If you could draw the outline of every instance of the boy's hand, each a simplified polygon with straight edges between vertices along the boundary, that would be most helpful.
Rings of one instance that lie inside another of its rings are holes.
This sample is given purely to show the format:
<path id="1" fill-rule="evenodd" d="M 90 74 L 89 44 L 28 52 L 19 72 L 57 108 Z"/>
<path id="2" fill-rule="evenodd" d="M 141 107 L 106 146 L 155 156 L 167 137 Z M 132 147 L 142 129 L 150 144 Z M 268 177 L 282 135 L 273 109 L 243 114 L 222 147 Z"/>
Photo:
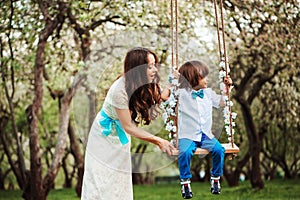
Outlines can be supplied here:
<path id="1" fill-rule="evenodd" d="M 227 75 L 224 79 L 224 81 L 225 85 L 229 86 L 233 85 L 232 79 L 231 79 L 229 75 Z"/>
<path id="2" fill-rule="evenodd" d="M 224 79 L 225 88 L 223 89 L 225 89 L 224 92 L 227 96 L 228 95 L 233 87 L 233 82 L 229 75 L 227 75 Z"/>

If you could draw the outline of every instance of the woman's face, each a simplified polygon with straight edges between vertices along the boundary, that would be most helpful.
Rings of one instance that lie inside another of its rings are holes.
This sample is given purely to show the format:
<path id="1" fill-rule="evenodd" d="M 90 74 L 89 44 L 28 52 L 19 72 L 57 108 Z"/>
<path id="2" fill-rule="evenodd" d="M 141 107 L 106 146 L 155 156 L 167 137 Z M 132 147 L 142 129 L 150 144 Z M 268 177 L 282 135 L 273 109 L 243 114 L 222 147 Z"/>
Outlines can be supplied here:
<path id="1" fill-rule="evenodd" d="M 158 69 L 156 67 L 155 59 L 153 55 L 152 54 L 148 54 L 148 64 L 147 69 L 146 71 L 149 83 L 153 82 L 153 81 L 156 77 L 156 76 Z"/>

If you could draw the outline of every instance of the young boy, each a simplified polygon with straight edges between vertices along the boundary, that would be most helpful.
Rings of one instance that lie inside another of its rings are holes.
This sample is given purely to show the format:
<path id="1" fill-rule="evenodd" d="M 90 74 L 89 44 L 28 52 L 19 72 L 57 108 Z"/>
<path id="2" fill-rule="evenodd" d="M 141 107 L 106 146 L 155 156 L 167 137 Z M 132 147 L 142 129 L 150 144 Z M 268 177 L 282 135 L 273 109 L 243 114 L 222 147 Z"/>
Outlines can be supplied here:
<path id="1" fill-rule="evenodd" d="M 190 183 L 192 175 L 190 171 L 190 161 L 197 147 L 206 149 L 211 153 L 212 157 L 211 182 L 211 194 L 220 194 L 221 189 L 220 182 L 220 177 L 223 173 L 224 157 L 225 149 L 214 136 L 211 131 L 212 123 L 212 107 L 218 108 L 220 106 L 224 106 L 224 102 L 221 95 L 217 95 L 211 88 L 207 88 L 207 76 L 209 72 L 208 67 L 200 61 L 190 61 L 183 64 L 179 69 L 180 77 L 179 76 L 178 123 L 178 145 L 179 151 L 178 160 L 182 193 L 182 197 L 185 199 L 189 199 L 193 196 Z M 231 83 L 231 80 L 228 76 L 225 80 Z"/>

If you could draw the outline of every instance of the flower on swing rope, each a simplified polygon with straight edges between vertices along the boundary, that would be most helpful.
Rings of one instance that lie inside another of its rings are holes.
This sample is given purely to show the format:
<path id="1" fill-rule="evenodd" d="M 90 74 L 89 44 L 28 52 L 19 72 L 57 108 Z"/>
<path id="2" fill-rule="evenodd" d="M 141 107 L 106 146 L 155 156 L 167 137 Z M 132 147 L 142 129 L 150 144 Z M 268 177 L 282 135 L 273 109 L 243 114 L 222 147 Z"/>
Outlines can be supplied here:
<path id="1" fill-rule="evenodd" d="M 168 100 L 164 102 L 162 102 L 160 106 L 164 112 L 163 111 L 162 117 L 164 121 L 165 127 L 165 129 L 169 132 L 170 132 L 169 136 L 170 138 L 174 138 L 174 134 L 171 133 L 175 133 L 177 131 L 177 127 L 175 125 L 174 121 L 174 117 L 176 117 L 176 109 L 178 93 L 176 85 L 173 85 L 178 83 L 179 82 L 175 79 L 172 79 L 172 85 L 170 88 L 170 92 L 171 92 L 170 96 Z"/>
<path id="2" fill-rule="evenodd" d="M 229 117 L 227 118 L 225 118 L 224 121 L 225 124 L 230 124 L 230 120 Z"/>
<path id="3" fill-rule="evenodd" d="M 225 130 L 228 136 L 229 134 L 230 136 L 230 126 L 228 125 L 225 126 Z"/>
<path id="4" fill-rule="evenodd" d="M 228 63 L 227 68 L 227 73 L 230 73 L 230 68 Z"/>
<path id="5" fill-rule="evenodd" d="M 233 135 L 234 133 L 234 129 L 232 128 L 236 126 L 236 123 L 232 121 L 234 120 L 232 119 L 236 119 L 237 113 L 231 111 L 230 107 L 233 106 L 233 102 L 229 100 L 229 98 L 227 95 L 222 97 L 225 103 L 224 111 L 223 112 L 225 128 L 226 134 L 227 132 L 229 142 L 231 142 L 232 138 L 231 139 L 231 134 Z M 221 92 L 223 92 L 225 87 L 226 87 L 223 81 L 226 74 L 230 72 L 230 68 L 228 62 L 226 67 L 226 65 L 224 60 L 226 59 L 222 58 L 219 64 L 220 69 L 219 74 L 220 88 Z"/>
<path id="6" fill-rule="evenodd" d="M 223 83 L 223 79 L 226 75 L 226 72 L 222 70 L 219 72 L 219 79 L 222 80 Z"/>
<path id="7" fill-rule="evenodd" d="M 233 119 L 236 119 L 237 115 L 237 113 L 233 112 L 232 111 L 231 115 Z"/>
<path id="8" fill-rule="evenodd" d="M 223 96 L 223 100 L 226 101 L 228 101 L 229 97 L 228 99 L 228 96 Z"/>
<path id="9" fill-rule="evenodd" d="M 225 85 L 222 81 L 220 84 L 220 90 L 223 91 L 225 90 Z M 223 79 L 222 78 L 222 80 L 223 80 Z M 225 97 L 225 96 L 224 95 L 224 97 Z"/>
<path id="10" fill-rule="evenodd" d="M 224 117 L 230 114 L 229 107 L 227 106 L 225 106 L 223 110 Z"/>
<path id="11" fill-rule="evenodd" d="M 174 127 L 174 121 L 173 120 L 169 120 L 171 121 L 167 122 L 166 126 L 166 130 L 170 132 L 176 132 L 177 129 L 175 125 Z"/>
<path id="12" fill-rule="evenodd" d="M 219 67 L 223 69 L 225 68 L 225 64 L 224 60 L 221 60 L 219 64 Z"/>
<path id="13" fill-rule="evenodd" d="M 169 117 L 169 116 L 165 111 L 162 115 L 162 116 L 164 123 L 167 123 L 167 121 Z"/>
<path id="14" fill-rule="evenodd" d="M 171 81 L 172 85 L 176 86 L 180 86 L 179 85 L 178 79 L 172 79 L 172 83 Z"/>
<path id="15" fill-rule="evenodd" d="M 177 101 L 174 99 L 174 100 L 169 102 L 169 106 L 172 108 L 175 108 L 176 106 Z"/>
<path id="16" fill-rule="evenodd" d="M 233 106 L 233 102 L 231 101 L 226 102 L 232 107 Z"/>

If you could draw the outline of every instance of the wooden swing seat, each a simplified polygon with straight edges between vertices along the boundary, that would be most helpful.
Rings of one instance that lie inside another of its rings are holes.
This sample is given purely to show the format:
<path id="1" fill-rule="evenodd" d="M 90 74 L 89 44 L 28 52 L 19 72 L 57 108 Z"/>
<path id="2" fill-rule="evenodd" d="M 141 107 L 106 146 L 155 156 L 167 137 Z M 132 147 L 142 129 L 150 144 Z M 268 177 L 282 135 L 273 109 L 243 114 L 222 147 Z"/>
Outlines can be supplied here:
<path id="1" fill-rule="evenodd" d="M 233 144 L 233 148 L 231 143 L 224 143 L 220 144 L 225 148 L 225 153 L 228 154 L 235 154 L 239 152 L 240 151 L 238 146 L 235 144 Z M 197 148 L 194 154 L 195 155 L 204 155 L 209 154 L 209 151 L 205 149 L 199 148 Z M 177 149 L 173 151 L 172 150 L 172 155 L 175 156 L 177 156 L 179 154 L 179 150 Z"/>

